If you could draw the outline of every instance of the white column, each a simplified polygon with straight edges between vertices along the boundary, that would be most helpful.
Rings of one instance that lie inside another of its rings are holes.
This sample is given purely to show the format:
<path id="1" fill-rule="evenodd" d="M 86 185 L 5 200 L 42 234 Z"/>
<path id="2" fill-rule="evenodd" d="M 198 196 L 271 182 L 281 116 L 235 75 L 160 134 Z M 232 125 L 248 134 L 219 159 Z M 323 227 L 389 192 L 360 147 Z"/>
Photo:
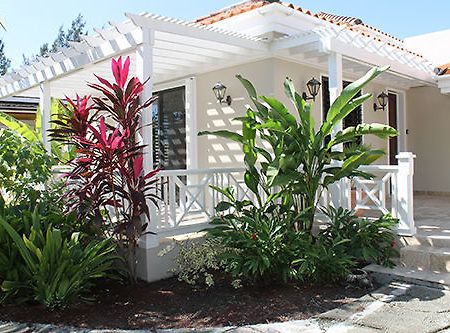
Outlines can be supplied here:
<path id="1" fill-rule="evenodd" d="M 141 95 L 141 101 L 146 101 L 152 97 L 153 87 L 153 55 L 154 35 L 154 31 L 148 28 L 142 27 L 143 41 L 141 45 L 136 48 L 136 74 L 140 81 L 143 82 L 147 81 L 144 87 L 144 89 Z M 143 165 L 146 173 L 153 170 L 153 133 L 152 126 L 148 126 L 152 123 L 152 108 L 150 107 L 143 110 L 141 115 L 142 123 L 145 126 L 141 134 L 142 134 L 143 144 L 147 146 L 144 149 L 144 160 Z"/>
<path id="2" fill-rule="evenodd" d="M 342 59 L 342 55 L 337 53 L 333 53 L 329 55 L 328 62 L 329 87 L 330 103 L 331 106 L 333 103 L 341 93 L 343 89 L 343 78 Z M 342 130 L 342 122 L 336 126 L 333 132 L 332 136 L 334 136 L 338 131 Z"/>
<path id="3" fill-rule="evenodd" d="M 330 104 L 330 107 L 341 93 L 343 89 L 342 54 L 332 52 L 329 56 L 328 63 L 329 88 Z M 351 190 L 347 179 L 343 179 L 338 182 L 330 186 L 331 199 L 335 207 L 340 207 L 349 208 L 351 205 Z M 336 135 L 337 132 L 341 131 L 343 127 L 341 122 L 332 130 L 332 138 Z M 343 146 L 342 144 L 334 148 L 337 150 L 342 150 Z"/>
<path id="4" fill-rule="evenodd" d="M 39 104 L 42 117 L 41 122 L 42 120 L 42 138 L 44 146 L 49 153 L 51 153 L 51 146 L 49 134 L 48 130 L 50 129 L 51 111 L 51 97 L 50 82 L 44 82 L 40 84 L 40 99 Z"/>
<path id="5" fill-rule="evenodd" d="M 136 48 L 136 75 L 142 83 L 146 81 L 141 97 L 141 102 L 146 101 L 152 97 L 153 87 L 153 57 L 154 31 L 149 28 L 142 27 L 143 40 L 141 45 Z M 143 127 L 141 134 L 143 143 L 145 147 L 143 150 L 144 155 L 143 166 L 145 174 L 154 169 L 153 160 L 153 141 L 152 118 L 152 107 L 142 110 L 141 118 Z M 146 254 L 147 250 L 159 246 L 159 239 L 158 235 L 149 234 L 141 238 L 139 243 L 139 247 L 145 249 L 145 254 L 142 260 L 145 261 L 144 265 L 147 265 L 144 270 L 141 266 L 140 273 L 140 277 L 146 279 L 150 269 L 148 265 Z M 147 231 L 156 232 L 156 225 L 159 224 L 157 208 L 150 200 L 148 202 L 150 213 L 150 221 L 148 221 L 148 226 Z M 137 264 L 142 266 L 142 263 Z"/>
<path id="6" fill-rule="evenodd" d="M 397 217 L 400 221 L 400 223 L 397 230 L 400 235 L 411 236 L 416 234 L 416 229 L 414 219 L 413 187 L 414 165 L 414 161 L 415 155 L 410 152 L 402 152 L 397 155 L 399 172 L 398 171 L 397 178 L 396 187 L 392 190 L 396 192 L 397 206 L 396 204 L 397 211 Z"/>
<path id="7" fill-rule="evenodd" d="M 188 170 L 198 168 L 198 143 L 197 116 L 197 81 L 195 77 L 191 77 L 185 80 L 186 121 L 186 150 L 187 162 L 186 160 Z"/>

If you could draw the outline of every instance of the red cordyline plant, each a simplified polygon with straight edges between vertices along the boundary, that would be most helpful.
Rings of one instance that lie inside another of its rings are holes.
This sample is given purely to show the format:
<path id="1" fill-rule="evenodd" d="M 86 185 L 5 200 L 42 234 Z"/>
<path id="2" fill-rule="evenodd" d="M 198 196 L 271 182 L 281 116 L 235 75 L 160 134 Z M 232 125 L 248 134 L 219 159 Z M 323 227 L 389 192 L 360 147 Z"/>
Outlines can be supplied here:
<path id="1" fill-rule="evenodd" d="M 141 112 L 152 104 L 156 100 L 156 96 L 141 103 L 139 98 L 145 84 L 135 77 L 128 79 L 130 60 L 128 56 L 123 63 L 122 57 L 112 60 L 112 72 L 116 82 L 111 82 L 97 75 L 98 83 L 92 83 L 87 85 L 100 93 L 97 97 L 88 96 L 77 97 L 74 101 L 67 97 L 65 106 L 67 113 L 62 119 L 53 121 L 57 126 L 51 132 L 52 139 L 77 146 L 77 157 L 71 161 L 72 170 L 68 175 L 68 190 L 66 194 L 69 203 L 68 210 L 77 213 L 78 218 L 89 224 L 104 235 L 115 239 L 122 248 L 126 249 L 131 276 L 136 279 L 135 252 L 138 240 L 146 229 L 145 217 L 150 218 L 148 200 L 157 204 L 158 198 L 155 185 L 158 168 L 144 175 L 143 166 L 143 145 L 139 143 L 138 133 L 141 128 Z"/>

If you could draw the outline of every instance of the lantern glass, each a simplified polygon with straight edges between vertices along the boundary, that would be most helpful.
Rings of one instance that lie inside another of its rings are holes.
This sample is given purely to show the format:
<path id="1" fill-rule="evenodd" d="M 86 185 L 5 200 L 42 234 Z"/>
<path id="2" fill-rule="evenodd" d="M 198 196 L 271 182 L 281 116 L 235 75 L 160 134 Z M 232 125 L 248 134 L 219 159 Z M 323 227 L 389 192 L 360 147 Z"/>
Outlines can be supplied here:
<path id="1" fill-rule="evenodd" d="M 307 88 L 308 90 L 310 95 L 314 98 L 318 95 L 321 84 L 317 79 L 313 78 L 307 82 Z"/>
<path id="2" fill-rule="evenodd" d="M 377 99 L 379 104 L 383 109 L 387 106 L 388 102 L 388 95 L 384 92 L 383 92 L 377 96 Z"/>
<path id="3" fill-rule="evenodd" d="M 221 83 L 219 82 L 214 85 L 213 90 L 217 100 L 221 103 L 224 99 L 226 94 L 227 87 Z"/>

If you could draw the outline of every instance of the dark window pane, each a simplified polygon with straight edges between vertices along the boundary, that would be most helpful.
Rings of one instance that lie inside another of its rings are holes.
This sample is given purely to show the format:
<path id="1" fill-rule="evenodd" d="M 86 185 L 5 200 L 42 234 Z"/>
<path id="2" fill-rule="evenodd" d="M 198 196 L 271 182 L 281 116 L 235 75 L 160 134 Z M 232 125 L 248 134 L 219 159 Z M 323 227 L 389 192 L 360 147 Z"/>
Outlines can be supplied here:
<path id="1" fill-rule="evenodd" d="M 155 166 L 159 166 L 165 169 L 171 170 L 178 169 L 186 169 L 186 124 L 185 101 L 185 87 L 171 89 L 158 92 L 158 101 L 157 105 L 153 110 L 154 123 L 153 126 L 153 150 Z"/>

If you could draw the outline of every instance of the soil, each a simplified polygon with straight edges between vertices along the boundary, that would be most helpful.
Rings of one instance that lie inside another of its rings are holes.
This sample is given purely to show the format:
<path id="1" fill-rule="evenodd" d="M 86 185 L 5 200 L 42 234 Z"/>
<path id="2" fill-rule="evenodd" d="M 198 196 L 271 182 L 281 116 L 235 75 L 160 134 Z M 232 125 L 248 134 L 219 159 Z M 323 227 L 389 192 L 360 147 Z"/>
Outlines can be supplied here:
<path id="1" fill-rule="evenodd" d="M 174 278 L 153 283 L 140 282 L 134 285 L 124 285 L 117 283 L 108 283 L 94 291 L 96 301 L 92 303 L 77 303 L 64 310 L 50 312 L 40 305 L 6 304 L 0 305 L 0 320 L 32 323 L 39 323 L 74 326 L 83 328 L 126 329 L 180 328 L 194 327 L 198 328 L 243 325 L 305 319 L 351 302 L 367 293 L 367 290 L 351 289 L 338 285 L 304 285 L 292 284 L 242 288 L 237 290 L 226 284 L 216 286 L 207 290 L 195 290 Z"/>

